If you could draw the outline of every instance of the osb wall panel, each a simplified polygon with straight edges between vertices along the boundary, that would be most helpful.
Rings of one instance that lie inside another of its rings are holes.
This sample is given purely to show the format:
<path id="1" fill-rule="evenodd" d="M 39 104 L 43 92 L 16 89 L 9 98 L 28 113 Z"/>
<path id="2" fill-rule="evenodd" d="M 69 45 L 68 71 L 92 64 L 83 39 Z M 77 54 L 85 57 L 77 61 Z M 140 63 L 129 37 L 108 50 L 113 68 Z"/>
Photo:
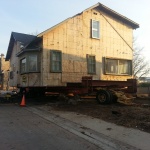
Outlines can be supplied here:
<path id="1" fill-rule="evenodd" d="M 127 79 L 131 79 L 133 77 L 131 76 L 121 76 L 117 75 L 119 76 L 115 75 L 102 75 L 101 78 L 103 80 L 109 80 L 122 81 L 126 81 Z"/>
<path id="2" fill-rule="evenodd" d="M 44 67 L 43 76 L 43 85 L 47 84 L 50 85 L 61 85 L 67 82 L 77 82 L 81 81 L 82 76 L 87 75 L 87 63 L 86 54 L 96 55 L 96 74 L 92 76 L 94 79 L 111 80 L 126 80 L 127 78 L 131 78 L 131 76 L 120 76 L 104 75 L 102 60 L 103 57 L 112 57 L 126 59 L 132 59 L 132 51 L 128 45 L 122 40 L 124 39 L 132 48 L 132 29 L 128 26 L 124 24 L 120 21 L 118 21 L 103 13 L 103 14 L 100 13 L 95 10 L 90 10 L 72 18 L 66 22 L 60 25 L 56 28 L 47 33 L 43 37 L 43 69 Z M 57 50 L 62 50 L 62 73 L 58 74 L 50 73 L 50 49 Z M 100 21 L 100 39 L 91 39 L 91 19 L 95 20 Z M 113 29 L 111 25 L 117 30 L 117 32 Z M 96 11 L 97 15 L 94 14 Z M 103 15 L 105 16 L 104 19 Z M 121 36 L 120 38 L 119 33 Z"/>
<path id="3" fill-rule="evenodd" d="M 62 85 L 62 86 L 67 84 L 63 83 L 65 84 L 62 84 L 60 78 L 61 80 L 61 74 L 59 73 L 51 73 L 51 75 L 46 76 L 48 77 L 47 80 L 44 80 L 44 85 L 50 86 L 48 85 L 55 86 Z"/>

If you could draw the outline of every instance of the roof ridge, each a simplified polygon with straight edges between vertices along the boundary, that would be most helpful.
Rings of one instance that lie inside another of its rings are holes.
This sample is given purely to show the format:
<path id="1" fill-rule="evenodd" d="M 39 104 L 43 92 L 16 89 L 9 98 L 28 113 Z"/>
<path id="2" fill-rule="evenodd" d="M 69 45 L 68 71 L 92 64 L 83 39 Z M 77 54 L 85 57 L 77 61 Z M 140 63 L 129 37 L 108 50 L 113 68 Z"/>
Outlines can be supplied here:
<path id="1" fill-rule="evenodd" d="M 28 36 L 37 36 L 35 35 L 34 35 L 23 33 L 16 32 L 12 31 L 12 34 L 20 34 Z"/>
<path id="2" fill-rule="evenodd" d="M 79 14 L 81 14 L 91 9 L 93 9 L 97 7 L 103 11 L 104 11 L 110 15 L 119 19 L 121 19 L 128 24 L 129 24 L 131 25 L 133 29 L 135 29 L 139 27 L 139 24 L 130 19 L 123 15 L 108 7 L 99 2 L 98 3 L 82 11 L 82 12 L 75 15 L 66 19 L 55 25 L 45 30 L 37 35 L 37 37 L 41 37 L 42 36 L 46 33 L 57 27 L 68 20 Z"/>

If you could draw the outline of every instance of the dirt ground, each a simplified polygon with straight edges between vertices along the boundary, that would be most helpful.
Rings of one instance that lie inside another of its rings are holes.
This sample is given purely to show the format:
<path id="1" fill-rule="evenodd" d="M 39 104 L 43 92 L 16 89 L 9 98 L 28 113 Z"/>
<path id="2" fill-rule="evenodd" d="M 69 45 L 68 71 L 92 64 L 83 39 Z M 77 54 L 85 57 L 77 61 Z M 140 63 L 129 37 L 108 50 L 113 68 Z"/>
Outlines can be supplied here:
<path id="1" fill-rule="evenodd" d="M 77 105 L 64 104 L 60 103 L 62 104 L 51 105 L 54 110 L 61 111 L 69 111 L 78 113 L 94 117 L 94 118 L 98 118 L 108 122 L 115 123 L 115 124 L 127 127 L 132 128 L 138 129 L 143 131 L 146 132 L 150 133 L 150 98 L 144 98 L 146 99 L 141 98 L 143 99 L 134 99 L 133 104 L 131 105 L 127 105 L 119 103 L 112 104 L 108 105 L 99 105 L 95 99 L 83 99 L 76 104 Z"/>

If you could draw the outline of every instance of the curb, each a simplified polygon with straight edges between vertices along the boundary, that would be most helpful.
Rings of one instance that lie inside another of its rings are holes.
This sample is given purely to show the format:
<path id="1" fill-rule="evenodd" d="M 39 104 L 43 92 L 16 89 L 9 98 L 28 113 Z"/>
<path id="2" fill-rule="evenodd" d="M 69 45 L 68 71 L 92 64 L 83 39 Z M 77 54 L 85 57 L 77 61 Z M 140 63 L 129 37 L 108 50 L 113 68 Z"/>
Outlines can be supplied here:
<path id="1" fill-rule="evenodd" d="M 87 128 L 79 124 L 73 122 L 67 119 L 60 117 L 60 116 L 47 111 L 39 108 L 27 107 L 26 109 L 31 112 L 49 121 L 66 130 L 78 136 L 83 138 L 84 139 L 97 146 L 105 150 L 117 150 L 121 149 L 126 150 L 140 150 L 130 145 L 117 140 L 111 138 L 103 134 L 97 132 L 89 128 Z"/>

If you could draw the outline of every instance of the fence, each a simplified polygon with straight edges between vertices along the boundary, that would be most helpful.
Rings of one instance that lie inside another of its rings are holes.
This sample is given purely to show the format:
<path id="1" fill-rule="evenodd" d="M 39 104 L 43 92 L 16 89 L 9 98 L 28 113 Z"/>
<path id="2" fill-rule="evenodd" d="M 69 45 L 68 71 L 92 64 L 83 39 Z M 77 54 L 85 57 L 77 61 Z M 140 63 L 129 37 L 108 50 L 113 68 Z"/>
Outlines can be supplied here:
<path id="1" fill-rule="evenodd" d="M 137 96 L 140 97 L 150 97 L 150 87 L 138 87 L 137 90 Z"/>

